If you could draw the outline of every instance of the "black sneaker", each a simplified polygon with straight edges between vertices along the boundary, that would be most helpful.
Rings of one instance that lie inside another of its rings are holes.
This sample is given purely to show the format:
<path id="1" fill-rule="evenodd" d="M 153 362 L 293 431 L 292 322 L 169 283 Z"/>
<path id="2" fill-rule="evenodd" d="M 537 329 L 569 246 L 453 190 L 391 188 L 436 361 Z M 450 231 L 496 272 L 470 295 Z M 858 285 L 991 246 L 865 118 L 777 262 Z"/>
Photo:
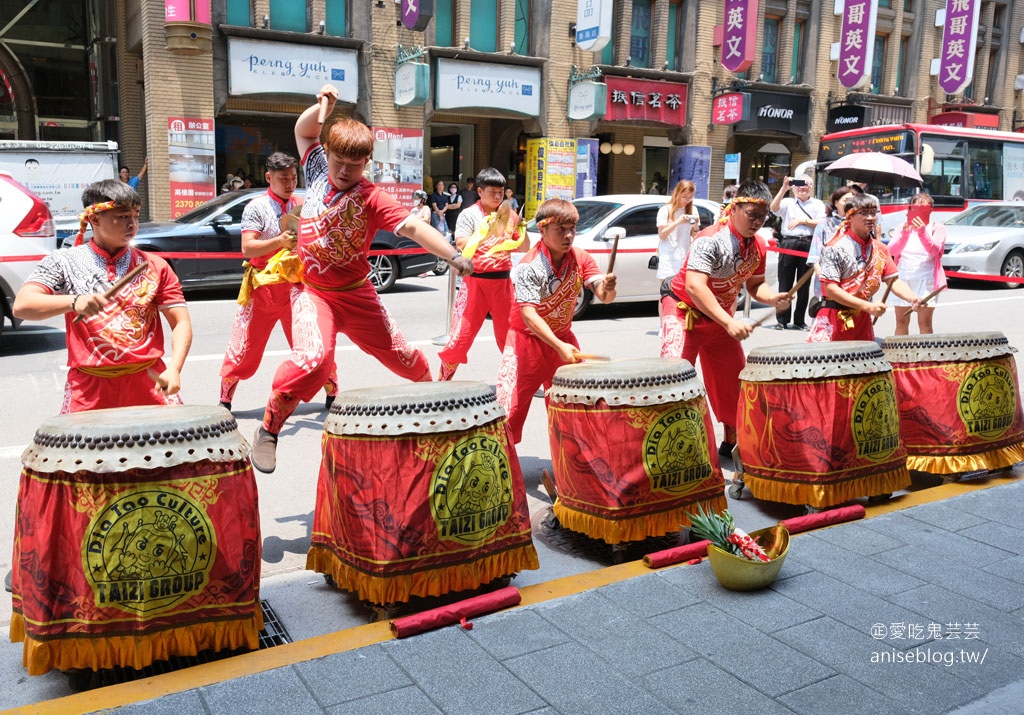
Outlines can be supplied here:
<path id="1" fill-rule="evenodd" d="M 219 404 L 230 412 L 232 408 L 232 403 L 230 402 L 221 401 Z"/>
<path id="2" fill-rule="evenodd" d="M 720 445 L 718 451 L 719 455 L 723 457 L 732 458 L 733 450 L 736 444 L 723 441 Z"/>
<path id="3" fill-rule="evenodd" d="M 787 324 L 783 323 L 778 323 L 768 326 L 768 329 L 777 330 L 783 330 L 787 329 Z"/>
<path id="4" fill-rule="evenodd" d="M 809 327 L 804 324 L 798 324 L 794 323 L 786 326 L 786 329 L 791 330 L 804 331 L 808 331 Z"/>
<path id="5" fill-rule="evenodd" d="M 325 410 L 330 411 L 332 406 L 335 401 L 335 395 L 326 395 L 325 402 Z"/>
<path id="6" fill-rule="evenodd" d="M 254 468 L 263 473 L 273 473 L 276 468 L 276 448 L 278 440 L 278 436 L 268 432 L 260 426 L 258 427 L 254 437 L 251 456 L 250 458 Z"/>

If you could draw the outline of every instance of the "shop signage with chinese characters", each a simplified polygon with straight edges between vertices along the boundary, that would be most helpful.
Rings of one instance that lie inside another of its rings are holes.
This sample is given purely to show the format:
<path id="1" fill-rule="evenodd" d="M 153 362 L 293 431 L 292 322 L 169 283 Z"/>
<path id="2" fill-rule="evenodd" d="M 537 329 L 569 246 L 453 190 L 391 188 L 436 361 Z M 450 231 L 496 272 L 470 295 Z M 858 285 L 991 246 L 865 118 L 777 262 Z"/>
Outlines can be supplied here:
<path id="1" fill-rule="evenodd" d="M 830 133 L 863 127 L 866 126 L 867 107 L 863 105 L 844 104 L 835 106 L 829 109 L 826 122 L 826 132 Z"/>
<path id="2" fill-rule="evenodd" d="M 429 87 L 430 81 L 429 64 L 413 62 L 406 62 L 396 69 L 394 77 L 394 103 L 399 106 L 422 106 L 429 97 Z"/>
<path id="3" fill-rule="evenodd" d="M 210 0 L 194 0 L 194 13 L 192 9 L 193 0 L 165 0 L 165 23 L 182 22 L 194 22 L 206 24 L 210 24 L 211 20 Z"/>
<path id="4" fill-rule="evenodd" d="M 975 49 L 977 41 L 981 0 L 945 0 L 945 21 L 940 58 L 938 84 L 948 94 L 957 94 L 972 82 L 975 62 Z"/>
<path id="5" fill-rule="evenodd" d="M 424 30 L 433 16 L 434 8 L 434 0 L 401 0 L 401 19 L 402 23 L 407 29 L 418 32 Z"/>
<path id="6" fill-rule="evenodd" d="M 878 5 L 877 0 L 846 0 L 843 8 L 840 37 L 840 52 L 837 72 L 840 83 L 848 89 L 855 89 L 870 79 L 872 65 Z"/>
<path id="7" fill-rule="evenodd" d="M 750 108 L 750 94 L 741 92 L 730 92 L 715 97 L 712 104 L 711 120 L 714 125 L 730 125 L 749 118 Z"/>
<path id="8" fill-rule="evenodd" d="M 258 41 L 245 38 L 228 37 L 228 91 L 230 95 L 275 94 L 299 95 L 304 98 L 315 97 L 326 82 L 339 89 L 339 101 L 355 103 L 358 97 L 359 74 L 356 51 L 339 48 L 291 43 Z"/>
<path id="9" fill-rule="evenodd" d="M 496 109 L 522 116 L 539 116 L 541 97 L 541 68 L 467 61 L 439 58 L 437 62 L 436 93 L 436 110 L 465 109 Z"/>
<path id="10" fill-rule="evenodd" d="M 722 33 L 721 61 L 726 70 L 733 73 L 741 73 L 750 68 L 754 60 L 756 48 L 756 37 L 758 22 L 758 0 L 725 0 Z"/>
<path id="11" fill-rule="evenodd" d="M 589 81 L 584 81 L 576 84 L 569 91 L 568 114 L 569 120 L 580 121 L 599 119 L 605 116 L 607 108 L 607 84 Z"/>
<path id="12" fill-rule="evenodd" d="M 735 132 L 748 133 L 755 133 L 767 131 L 775 131 L 798 136 L 808 135 L 810 131 L 809 96 L 802 94 L 749 90 L 751 105 L 749 119 L 738 122 L 734 126 Z"/>
<path id="13" fill-rule="evenodd" d="M 605 76 L 608 92 L 607 109 L 604 117 L 605 121 L 628 120 L 652 122 L 674 126 L 686 126 L 688 85 L 681 83 L 641 80 L 622 77 Z"/>
<path id="14" fill-rule="evenodd" d="M 175 219 L 216 196 L 215 175 L 215 164 L 214 119 L 207 118 L 169 117 L 168 122 L 168 154 L 171 209 L 170 218 Z"/>
<path id="15" fill-rule="evenodd" d="M 575 42 L 579 49 L 592 52 L 598 52 L 604 49 L 611 38 L 613 21 L 614 0 L 578 0 Z"/>

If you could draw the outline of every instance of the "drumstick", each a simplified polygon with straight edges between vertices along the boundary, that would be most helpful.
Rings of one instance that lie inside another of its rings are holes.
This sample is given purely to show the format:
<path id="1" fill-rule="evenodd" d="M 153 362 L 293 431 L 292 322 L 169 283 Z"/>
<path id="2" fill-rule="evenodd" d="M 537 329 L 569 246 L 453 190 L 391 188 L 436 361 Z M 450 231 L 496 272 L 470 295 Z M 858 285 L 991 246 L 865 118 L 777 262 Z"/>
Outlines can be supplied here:
<path id="1" fill-rule="evenodd" d="M 892 287 L 892 282 L 887 284 L 882 297 L 881 301 L 883 304 L 888 297 L 891 291 Z M 874 316 L 872 320 L 872 325 L 876 325 L 878 318 L 881 316 Z"/>
<path id="2" fill-rule="evenodd" d="M 328 113 L 328 109 L 330 98 L 326 95 L 320 97 L 319 104 L 318 123 L 322 125 L 325 121 Z"/>
<path id="3" fill-rule="evenodd" d="M 922 300 L 920 302 L 919 307 L 923 307 L 940 293 L 946 289 L 946 285 L 936 289 L 929 294 Z"/>
<path id="4" fill-rule="evenodd" d="M 612 357 L 602 355 L 579 352 L 580 351 L 573 351 L 573 355 L 575 359 L 580 360 L 605 361 L 610 361 Z"/>
<path id="5" fill-rule="evenodd" d="M 161 375 L 151 368 L 150 367 L 147 371 L 148 376 L 156 383 L 161 390 L 165 390 L 168 388 L 169 384 Z"/>
<path id="6" fill-rule="evenodd" d="M 787 292 L 786 296 L 791 299 L 808 280 L 810 279 L 814 272 L 813 268 L 806 271 L 798 280 L 794 286 Z M 766 314 L 753 323 L 753 327 L 757 327 L 764 323 L 767 319 L 776 314 L 775 312 Z"/>
<path id="7" fill-rule="evenodd" d="M 146 269 L 148 263 L 144 262 L 137 265 L 116 282 L 102 294 L 105 299 L 109 300 L 120 290 L 138 275 Z M 79 314 L 72 320 L 75 324 L 85 319 L 84 315 Z"/>
<path id="8" fill-rule="evenodd" d="M 612 246 L 609 257 L 608 266 L 606 274 L 610 274 L 613 273 L 614 264 L 616 259 L 618 245 L 620 234 L 616 233 L 614 237 Z"/>
<path id="9" fill-rule="evenodd" d="M 546 468 L 542 472 L 541 482 L 543 487 L 553 502 L 557 500 L 557 491 L 554 482 Z"/>

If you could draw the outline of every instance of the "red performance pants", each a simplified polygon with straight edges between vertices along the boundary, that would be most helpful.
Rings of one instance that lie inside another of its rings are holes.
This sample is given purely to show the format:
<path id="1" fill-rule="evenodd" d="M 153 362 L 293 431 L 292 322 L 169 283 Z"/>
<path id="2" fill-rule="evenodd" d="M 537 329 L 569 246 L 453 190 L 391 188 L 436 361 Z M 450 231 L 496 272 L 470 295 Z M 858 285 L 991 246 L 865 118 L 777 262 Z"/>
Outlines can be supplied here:
<path id="1" fill-rule="evenodd" d="M 306 287 L 293 299 L 292 324 L 292 352 L 290 358 L 279 367 L 274 377 L 272 393 L 264 414 L 263 429 L 276 435 L 299 402 L 311 399 L 326 381 L 333 365 L 337 332 L 342 332 L 364 352 L 376 358 L 386 367 L 399 376 L 412 381 L 431 381 L 429 365 L 421 350 L 409 346 L 369 281 L 352 290 L 332 292 Z"/>
<path id="2" fill-rule="evenodd" d="M 499 370 L 496 392 L 498 402 L 507 413 L 507 421 L 514 443 L 518 444 L 522 438 L 523 427 L 534 395 L 539 387 L 550 388 L 554 372 L 564 363 L 556 351 L 530 332 L 511 330 L 508 335 Z M 555 335 L 562 341 L 579 347 L 578 340 L 571 331 Z"/>
<path id="3" fill-rule="evenodd" d="M 61 414 L 109 408 L 156 405 L 180 405 L 182 401 L 179 395 L 166 396 L 148 374 L 148 370 L 144 368 L 131 374 L 109 377 L 92 375 L 72 367 L 68 372 Z M 161 374 L 166 369 L 166 365 L 159 358 L 147 368 Z"/>
<path id="4" fill-rule="evenodd" d="M 825 342 L 861 340 L 866 341 L 875 341 L 875 336 L 872 324 L 872 315 L 858 310 L 848 309 L 841 310 L 830 308 L 821 308 L 818 313 L 811 327 L 807 342 Z M 846 316 L 851 316 L 852 325 L 847 327 Z"/>
<path id="5" fill-rule="evenodd" d="M 724 429 L 724 441 L 735 444 L 737 416 L 740 396 L 740 384 L 739 375 L 745 364 L 745 356 L 740 342 L 730 336 L 722 326 L 707 317 L 700 317 L 695 320 L 691 329 L 685 330 L 686 315 L 670 295 L 662 299 L 663 331 L 661 357 L 683 358 L 695 366 L 700 357 L 701 373 L 712 410 Z"/>
<path id="6" fill-rule="evenodd" d="M 281 283 L 259 287 L 253 290 L 249 304 L 237 308 L 229 345 L 226 351 L 220 374 L 221 378 L 220 401 L 231 403 L 239 381 L 251 378 L 257 371 L 274 327 L 280 323 L 289 346 L 292 347 L 292 291 L 297 296 L 302 288 L 290 283 Z M 332 363 L 332 370 L 324 387 L 329 396 L 337 393 L 337 367 Z"/>
<path id="7" fill-rule="evenodd" d="M 500 352 L 504 351 L 509 327 L 510 315 L 514 302 L 514 295 L 511 280 L 507 277 L 490 279 L 477 276 L 470 276 L 463 279 L 463 288 L 458 292 L 453 309 L 452 326 L 448 343 L 438 354 L 441 362 L 451 364 L 447 371 L 442 368 L 443 379 L 451 379 L 455 372 L 454 365 L 466 363 L 468 352 L 486 317 L 490 312 L 495 340 Z"/>

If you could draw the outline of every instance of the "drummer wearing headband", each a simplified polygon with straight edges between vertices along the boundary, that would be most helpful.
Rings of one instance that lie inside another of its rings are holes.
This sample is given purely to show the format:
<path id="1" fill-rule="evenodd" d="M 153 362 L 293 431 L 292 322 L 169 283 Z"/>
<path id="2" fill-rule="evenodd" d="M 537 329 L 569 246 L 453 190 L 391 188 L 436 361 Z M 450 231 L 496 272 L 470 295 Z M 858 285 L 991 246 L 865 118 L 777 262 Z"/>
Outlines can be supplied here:
<path id="1" fill-rule="evenodd" d="M 872 318 L 883 315 L 888 310 L 884 302 L 872 302 L 872 298 L 883 284 L 888 284 L 894 294 L 909 303 L 912 311 L 919 307 L 920 299 L 908 285 L 899 278 L 897 269 L 885 245 L 874 237 L 878 218 L 878 210 L 874 198 L 863 194 L 851 194 L 846 204 L 846 216 L 834 235 L 823 248 L 819 260 L 821 285 L 825 298 L 811 328 L 808 342 L 819 342 L 861 340 L 874 340 Z"/>
<path id="2" fill-rule="evenodd" d="M 516 305 L 510 316 L 511 323 L 499 371 L 496 393 L 499 404 L 506 410 L 514 442 L 520 442 L 524 423 L 534 394 L 540 386 L 550 387 L 556 369 L 564 364 L 577 362 L 578 342 L 571 329 L 574 307 L 582 287 L 587 287 L 603 304 L 613 301 L 616 295 L 616 278 L 614 274 L 601 274 L 594 259 L 586 252 L 573 246 L 579 214 L 573 203 L 560 199 L 550 199 L 541 204 L 535 216 L 541 240 L 526 253 L 517 270 L 514 284 Z"/>
<path id="3" fill-rule="evenodd" d="M 704 230 L 695 238 L 682 268 L 672 281 L 669 294 L 662 298 L 663 326 L 661 357 L 683 358 L 695 365 L 699 356 L 704 381 L 712 409 L 724 428 L 724 440 L 718 451 L 725 456 L 729 456 L 736 441 L 736 415 L 739 402 L 739 374 L 746 363 L 740 342 L 751 335 L 753 326 L 734 317 L 735 303 L 744 284 L 754 298 L 764 304 L 784 309 L 789 303 L 788 294 L 773 291 L 765 281 L 766 243 L 756 234 L 768 218 L 771 196 L 767 187 L 760 181 L 745 181 L 738 186 L 735 197 L 718 223 Z"/>
<path id="4" fill-rule="evenodd" d="M 74 248 L 57 251 L 46 257 L 30 275 L 17 294 L 13 308 L 14 316 L 26 320 L 44 320 L 60 315 L 65 315 L 69 370 L 62 413 L 140 405 L 180 404 L 180 373 L 192 341 L 190 317 L 178 279 L 163 258 L 134 249 L 130 244 L 138 229 L 141 200 L 133 187 L 116 180 L 104 180 L 89 185 L 83 193 L 84 212 L 80 216 L 81 227 Z M 171 328 L 171 355 L 168 366 L 163 363 L 164 345 L 161 313 Z M 107 295 L 111 286 L 141 264 L 147 267 L 112 295 Z M 92 226 L 93 238 L 84 245 L 85 226 Z"/>

